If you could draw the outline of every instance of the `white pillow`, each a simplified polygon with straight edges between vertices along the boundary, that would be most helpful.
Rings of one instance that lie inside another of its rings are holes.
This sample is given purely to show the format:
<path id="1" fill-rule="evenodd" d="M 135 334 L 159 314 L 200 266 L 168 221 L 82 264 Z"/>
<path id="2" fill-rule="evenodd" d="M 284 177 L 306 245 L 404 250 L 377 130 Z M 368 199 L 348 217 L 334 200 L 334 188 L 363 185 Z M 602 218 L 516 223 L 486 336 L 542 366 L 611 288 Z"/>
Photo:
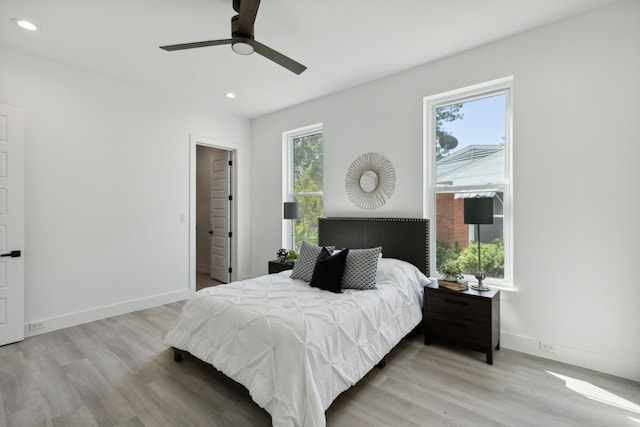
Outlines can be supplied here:
<path id="1" fill-rule="evenodd" d="M 411 281 L 423 287 L 432 281 L 414 265 L 402 260 L 391 258 L 381 258 L 378 262 L 378 266 L 375 280 L 380 281 L 391 278 L 394 274 L 399 272 Z"/>

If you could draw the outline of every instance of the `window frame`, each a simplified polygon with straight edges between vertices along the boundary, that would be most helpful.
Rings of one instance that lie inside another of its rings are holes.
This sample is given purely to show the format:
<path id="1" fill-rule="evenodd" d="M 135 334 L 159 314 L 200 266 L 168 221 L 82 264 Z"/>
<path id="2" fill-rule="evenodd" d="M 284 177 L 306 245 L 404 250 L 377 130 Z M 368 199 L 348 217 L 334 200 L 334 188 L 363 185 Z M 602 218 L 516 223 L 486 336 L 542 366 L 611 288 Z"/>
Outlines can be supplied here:
<path id="1" fill-rule="evenodd" d="M 488 191 L 503 192 L 503 210 L 504 270 L 504 278 L 487 278 L 484 283 L 490 285 L 513 288 L 513 282 L 513 171 L 513 75 L 498 79 L 430 96 L 425 97 L 423 105 L 424 131 L 424 139 L 423 148 L 425 155 L 424 183 L 427 189 L 424 195 L 424 218 L 431 218 L 430 243 L 430 265 L 435 266 L 434 272 L 437 268 L 436 261 L 436 240 L 437 236 L 436 209 L 436 194 L 441 193 L 450 193 Z M 462 103 L 493 96 L 505 93 L 506 98 L 505 107 L 505 136 L 504 147 L 505 169 L 504 182 L 479 185 L 436 186 L 436 108 L 452 104 Z M 465 275 L 466 280 L 475 281 L 473 275 Z"/>
<path id="2" fill-rule="evenodd" d="M 286 202 L 295 201 L 295 198 L 301 196 L 320 196 L 324 201 L 323 191 L 319 192 L 295 193 L 294 188 L 293 163 L 293 140 L 302 137 L 319 133 L 323 133 L 323 122 L 283 132 L 282 137 L 282 150 L 283 156 L 282 167 L 282 201 L 281 206 Z M 293 228 L 294 224 L 294 220 L 284 220 L 281 207 L 282 232 L 282 247 L 290 249 L 294 248 L 294 232 Z M 323 170 L 324 168 L 324 152 L 323 154 Z"/>

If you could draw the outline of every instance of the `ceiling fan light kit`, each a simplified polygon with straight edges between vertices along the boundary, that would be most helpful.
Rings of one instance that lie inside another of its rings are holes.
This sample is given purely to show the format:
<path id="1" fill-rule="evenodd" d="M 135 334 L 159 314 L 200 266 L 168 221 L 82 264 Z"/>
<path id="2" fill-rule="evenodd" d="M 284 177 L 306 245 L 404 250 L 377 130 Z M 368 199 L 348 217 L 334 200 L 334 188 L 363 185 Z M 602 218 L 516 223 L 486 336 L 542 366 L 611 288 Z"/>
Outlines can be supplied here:
<path id="1" fill-rule="evenodd" d="M 248 39 L 239 37 L 233 39 L 232 46 L 232 50 L 237 53 L 241 55 L 249 55 L 254 53 L 254 49 L 252 45 L 248 41 Z"/>
<path id="2" fill-rule="evenodd" d="M 249 55 L 255 52 L 266 58 L 295 73 L 299 74 L 306 70 L 305 66 L 286 56 L 254 40 L 254 26 L 260 0 L 233 0 L 233 8 L 238 14 L 232 17 L 231 22 L 232 39 L 225 39 L 160 46 L 161 49 L 168 51 L 180 50 L 220 45 L 231 44 L 232 50 L 237 53 L 243 55 Z"/>

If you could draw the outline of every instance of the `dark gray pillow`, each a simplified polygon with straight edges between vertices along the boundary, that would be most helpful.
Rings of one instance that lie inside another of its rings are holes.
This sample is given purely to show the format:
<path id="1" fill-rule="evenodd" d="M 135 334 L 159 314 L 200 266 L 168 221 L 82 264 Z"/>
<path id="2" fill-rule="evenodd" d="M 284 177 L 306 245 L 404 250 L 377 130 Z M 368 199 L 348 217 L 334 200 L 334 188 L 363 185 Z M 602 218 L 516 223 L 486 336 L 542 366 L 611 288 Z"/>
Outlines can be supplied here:
<path id="1" fill-rule="evenodd" d="M 307 282 L 311 281 L 317 258 L 321 251 L 322 247 L 309 244 L 307 242 L 303 242 L 298 257 L 295 262 L 291 277 L 291 278 L 303 280 Z M 332 246 L 326 246 L 330 254 L 335 248 Z"/>
<path id="2" fill-rule="evenodd" d="M 342 281 L 342 289 L 348 289 L 369 290 L 376 289 L 376 277 L 377 265 L 382 246 L 368 249 L 350 249 L 346 260 L 345 269 Z"/>

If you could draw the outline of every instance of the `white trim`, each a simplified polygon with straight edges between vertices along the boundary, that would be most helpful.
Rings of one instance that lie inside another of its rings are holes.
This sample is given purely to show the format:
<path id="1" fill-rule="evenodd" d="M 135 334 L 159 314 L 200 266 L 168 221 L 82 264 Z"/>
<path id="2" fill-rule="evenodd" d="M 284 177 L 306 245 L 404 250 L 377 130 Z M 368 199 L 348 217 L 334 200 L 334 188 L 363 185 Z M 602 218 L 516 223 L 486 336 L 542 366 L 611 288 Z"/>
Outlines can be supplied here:
<path id="1" fill-rule="evenodd" d="M 323 196 L 323 192 L 304 192 L 300 193 L 295 193 L 294 195 L 312 196 Z"/>
<path id="2" fill-rule="evenodd" d="M 435 205 L 436 189 L 436 156 L 432 148 L 436 127 L 434 109 L 446 105 L 459 102 L 467 102 L 500 94 L 504 94 L 506 98 L 505 115 L 505 183 L 483 185 L 438 187 L 438 192 L 485 191 L 496 189 L 504 193 L 503 213 L 504 219 L 503 237 L 505 252 L 504 279 L 488 278 L 484 283 L 507 287 L 513 286 L 513 214 L 513 178 L 512 163 L 513 159 L 512 148 L 513 141 L 512 137 L 513 85 L 513 76 L 508 76 L 487 82 L 469 86 L 430 96 L 423 98 L 423 150 L 425 157 L 423 175 L 426 188 L 423 192 L 423 214 L 425 218 L 431 218 L 430 225 L 430 247 L 436 248 L 436 209 Z M 435 266 L 436 253 L 434 249 L 430 253 L 430 265 Z"/>
<path id="3" fill-rule="evenodd" d="M 452 90 L 438 94 L 424 97 L 424 105 L 432 104 L 438 107 L 442 105 L 450 104 L 459 99 L 463 99 L 466 101 L 471 101 L 475 99 L 483 98 L 487 97 L 490 93 L 503 91 L 511 88 L 513 84 L 513 76 L 505 76 L 507 77 L 500 78 L 486 82 Z"/>
<path id="4" fill-rule="evenodd" d="M 128 301 L 80 311 L 52 317 L 39 319 L 33 319 L 24 325 L 25 333 L 25 337 L 35 336 L 40 334 L 99 320 L 110 317 L 146 309 L 187 299 L 193 292 L 189 289 L 183 289 L 178 291 Z M 44 321 L 47 327 L 33 331 L 29 331 L 28 325 L 30 323 Z"/>
<path id="5" fill-rule="evenodd" d="M 231 171 L 232 177 L 230 190 L 234 197 L 234 209 L 231 210 L 231 229 L 235 244 L 232 245 L 231 252 L 231 264 L 232 272 L 230 276 L 231 281 L 237 280 L 238 268 L 238 244 L 239 240 L 238 227 L 238 213 L 241 208 L 239 205 L 238 188 L 238 166 L 236 161 L 240 156 L 240 152 L 241 148 L 238 144 L 192 134 L 189 137 L 190 148 L 189 165 L 189 289 L 192 293 L 195 292 L 196 269 L 196 160 L 196 146 L 198 145 L 221 149 L 231 152 L 231 158 L 234 162 L 234 166 Z"/>
<path id="6" fill-rule="evenodd" d="M 506 348 L 544 358 L 574 365 L 637 381 L 640 381 L 640 361 L 636 360 L 626 359 L 606 354 L 598 353 L 583 349 L 557 344 L 557 353 L 552 353 L 540 350 L 540 340 L 535 338 L 522 336 L 501 331 L 500 342 L 501 348 Z M 499 359 L 500 355 L 495 356 Z"/>

